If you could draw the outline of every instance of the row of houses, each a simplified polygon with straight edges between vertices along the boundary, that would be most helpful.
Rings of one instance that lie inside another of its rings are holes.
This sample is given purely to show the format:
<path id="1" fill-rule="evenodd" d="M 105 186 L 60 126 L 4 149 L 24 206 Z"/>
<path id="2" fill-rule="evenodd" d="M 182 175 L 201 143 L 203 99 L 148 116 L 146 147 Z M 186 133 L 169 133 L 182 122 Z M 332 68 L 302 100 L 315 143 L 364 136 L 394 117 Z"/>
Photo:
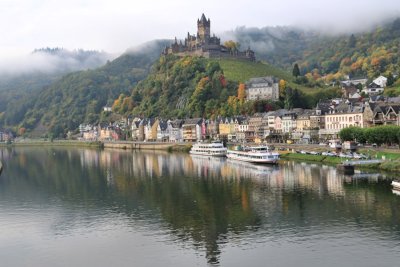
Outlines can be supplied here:
<path id="1" fill-rule="evenodd" d="M 373 96 L 378 95 L 383 93 L 387 84 L 387 78 L 381 75 L 372 81 L 371 83 L 367 84 L 367 78 L 351 79 L 346 80 L 340 82 L 344 98 L 345 97 L 350 98 L 361 98 L 361 93 L 365 93 L 366 95 Z"/>
<path id="2" fill-rule="evenodd" d="M 309 143 L 336 138 L 341 129 L 352 126 L 364 128 L 379 125 L 400 125 L 400 99 L 386 99 L 386 101 L 370 102 L 363 102 L 353 99 L 333 99 L 328 101 L 320 101 L 314 109 L 282 109 L 265 113 L 259 113 L 252 116 L 238 116 L 226 118 L 220 117 L 213 119 L 196 118 L 184 119 L 139 118 L 128 119 L 109 125 L 93 127 L 89 125 L 80 125 L 82 138 L 86 140 L 113 140 L 128 139 L 136 141 L 153 142 L 193 142 L 206 139 L 217 139 L 235 142 L 257 142 L 265 140 L 271 142 L 285 142 L 290 141 L 302 143 Z"/>

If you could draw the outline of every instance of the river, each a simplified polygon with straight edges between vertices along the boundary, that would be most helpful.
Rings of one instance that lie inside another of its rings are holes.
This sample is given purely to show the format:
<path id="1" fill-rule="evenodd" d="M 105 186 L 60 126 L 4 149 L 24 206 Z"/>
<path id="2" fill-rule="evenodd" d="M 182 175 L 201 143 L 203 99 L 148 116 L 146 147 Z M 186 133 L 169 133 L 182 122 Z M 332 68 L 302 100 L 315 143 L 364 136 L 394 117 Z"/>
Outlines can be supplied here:
<path id="1" fill-rule="evenodd" d="M 233 162 L 226 159 L 195 156 L 183 153 L 153 152 L 44 147 L 40 148 L 19 147 L 15 148 L 0 148 L 0 156 L 4 169 L 0 177 L 0 266 L 228 266 L 397 266 L 400 260 L 400 197 L 392 192 L 390 176 L 378 173 L 357 173 L 353 176 L 346 176 L 337 172 L 333 166 L 287 161 L 275 166 L 263 166 Z"/>

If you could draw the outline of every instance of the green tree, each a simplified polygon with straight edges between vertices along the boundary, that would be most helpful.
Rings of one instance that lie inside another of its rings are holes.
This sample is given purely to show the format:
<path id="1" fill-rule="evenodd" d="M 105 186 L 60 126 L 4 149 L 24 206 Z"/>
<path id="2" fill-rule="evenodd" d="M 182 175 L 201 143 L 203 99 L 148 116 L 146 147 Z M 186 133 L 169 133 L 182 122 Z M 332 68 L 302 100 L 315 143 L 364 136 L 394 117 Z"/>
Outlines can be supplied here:
<path id="1" fill-rule="evenodd" d="M 292 75 L 297 78 L 297 77 L 301 75 L 300 72 L 300 71 L 299 67 L 297 63 L 295 63 L 292 71 Z"/>
<path id="2" fill-rule="evenodd" d="M 293 107 L 293 92 L 292 88 L 288 87 L 287 87 L 285 91 L 284 108 L 287 109 L 292 109 Z"/>
<path id="3" fill-rule="evenodd" d="M 353 33 L 349 38 L 348 45 L 349 48 L 355 48 L 356 46 L 356 39 Z"/>
<path id="4" fill-rule="evenodd" d="M 387 83 L 385 84 L 389 87 L 393 85 L 395 81 L 394 78 L 394 77 L 390 71 L 387 78 Z"/>

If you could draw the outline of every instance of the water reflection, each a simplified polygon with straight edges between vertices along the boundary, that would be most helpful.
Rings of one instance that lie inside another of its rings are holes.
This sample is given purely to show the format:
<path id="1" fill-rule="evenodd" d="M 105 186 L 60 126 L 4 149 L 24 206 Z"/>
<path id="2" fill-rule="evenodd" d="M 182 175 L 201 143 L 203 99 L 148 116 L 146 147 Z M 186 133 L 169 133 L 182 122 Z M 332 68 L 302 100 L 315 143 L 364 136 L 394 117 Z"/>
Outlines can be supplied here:
<path id="1" fill-rule="evenodd" d="M 169 242 L 193 246 L 197 250 L 203 252 L 209 264 L 220 264 L 222 250 L 229 244 L 249 239 L 249 242 L 264 242 L 282 236 L 292 236 L 298 233 L 314 235 L 316 230 L 334 228 L 341 224 L 357 222 L 358 226 L 373 226 L 375 231 L 395 231 L 398 236 L 400 224 L 398 210 L 400 198 L 391 194 L 389 180 L 382 174 L 359 174 L 352 176 L 337 173 L 334 167 L 308 163 L 284 162 L 277 166 L 266 166 L 232 161 L 222 158 L 213 158 L 177 153 L 109 150 L 103 151 L 84 149 L 32 148 L 0 149 L 0 156 L 6 168 L 0 180 L 0 209 L 21 208 L 21 200 L 33 206 L 59 203 L 63 211 L 51 219 L 50 231 L 57 235 L 65 235 L 79 228 L 82 232 L 93 227 L 99 214 L 126 222 L 130 227 L 141 228 L 149 232 L 161 232 L 169 234 Z"/>

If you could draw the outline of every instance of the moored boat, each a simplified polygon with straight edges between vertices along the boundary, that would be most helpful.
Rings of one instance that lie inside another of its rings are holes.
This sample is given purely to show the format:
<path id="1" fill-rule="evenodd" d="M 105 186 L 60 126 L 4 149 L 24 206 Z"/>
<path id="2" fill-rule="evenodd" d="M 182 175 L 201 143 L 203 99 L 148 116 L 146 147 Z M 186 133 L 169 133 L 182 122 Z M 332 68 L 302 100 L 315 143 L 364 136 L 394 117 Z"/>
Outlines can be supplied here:
<path id="1" fill-rule="evenodd" d="M 392 181 L 391 184 L 393 187 L 393 189 L 398 190 L 400 190 L 400 182 L 398 181 Z"/>
<path id="2" fill-rule="evenodd" d="M 226 156 L 227 151 L 227 147 L 226 149 L 221 142 L 217 141 L 212 141 L 214 142 L 208 143 L 199 142 L 193 145 L 190 151 L 191 154 L 209 156 L 222 157 Z"/>
<path id="3" fill-rule="evenodd" d="M 227 158 L 237 160 L 254 163 L 258 163 L 275 164 L 279 159 L 279 153 L 275 152 L 272 151 L 271 148 L 265 145 L 259 145 L 261 146 L 238 147 L 235 149 L 228 149 L 227 154 Z"/>

